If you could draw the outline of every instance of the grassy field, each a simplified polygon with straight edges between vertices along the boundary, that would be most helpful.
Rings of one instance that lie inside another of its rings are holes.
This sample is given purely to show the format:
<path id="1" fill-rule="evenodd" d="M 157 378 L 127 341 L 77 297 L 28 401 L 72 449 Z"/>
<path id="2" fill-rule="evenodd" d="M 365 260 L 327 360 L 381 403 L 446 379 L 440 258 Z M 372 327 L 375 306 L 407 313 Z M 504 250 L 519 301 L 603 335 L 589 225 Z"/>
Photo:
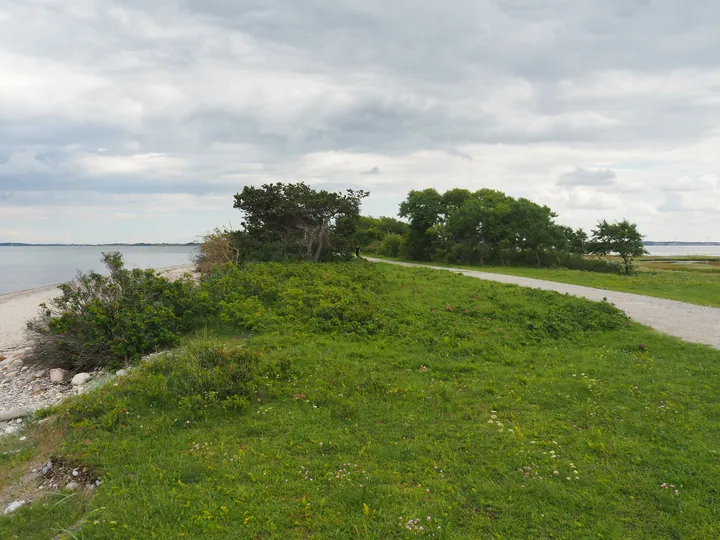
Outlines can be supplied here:
<path id="1" fill-rule="evenodd" d="M 633 293 L 715 307 L 720 307 L 720 260 L 716 259 L 699 260 L 695 265 L 682 258 L 648 258 L 638 260 L 636 264 L 637 270 L 635 274 L 628 276 L 574 270 L 499 266 L 477 266 L 445 265 L 441 263 L 427 263 L 432 265 L 471 269 L 485 272 L 519 276 L 580 285 L 603 289 Z M 373 257 L 390 260 L 390 258 L 372 255 Z"/>
<path id="2" fill-rule="evenodd" d="M 0 520 L 1 539 L 84 538 L 88 539 L 323 538 L 720 538 L 719 470 L 720 428 L 720 351 L 662 336 L 631 322 L 611 305 L 434 271 L 358 263 L 341 265 L 253 268 L 250 276 L 228 275 L 210 286 L 226 296 L 224 325 L 187 340 L 183 346 L 137 368 L 127 377 L 52 411 L 56 421 L 30 429 L 27 441 L 7 440 L 3 449 L 22 451 L 0 456 L 2 477 L 14 477 L 53 454 L 103 480 L 92 498 L 83 492 L 57 494 Z"/>

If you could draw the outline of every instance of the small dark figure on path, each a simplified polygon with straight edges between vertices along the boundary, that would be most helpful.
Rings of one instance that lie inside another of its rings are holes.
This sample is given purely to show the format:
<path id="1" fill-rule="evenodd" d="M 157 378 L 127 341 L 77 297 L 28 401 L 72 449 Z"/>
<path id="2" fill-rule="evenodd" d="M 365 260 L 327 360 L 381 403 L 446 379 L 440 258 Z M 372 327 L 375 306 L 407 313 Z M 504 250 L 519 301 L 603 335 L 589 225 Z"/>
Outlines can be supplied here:
<path id="1" fill-rule="evenodd" d="M 360 258 L 360 247 L 358 244 L 355 249 L 356 257 L 359 258 Z"/>

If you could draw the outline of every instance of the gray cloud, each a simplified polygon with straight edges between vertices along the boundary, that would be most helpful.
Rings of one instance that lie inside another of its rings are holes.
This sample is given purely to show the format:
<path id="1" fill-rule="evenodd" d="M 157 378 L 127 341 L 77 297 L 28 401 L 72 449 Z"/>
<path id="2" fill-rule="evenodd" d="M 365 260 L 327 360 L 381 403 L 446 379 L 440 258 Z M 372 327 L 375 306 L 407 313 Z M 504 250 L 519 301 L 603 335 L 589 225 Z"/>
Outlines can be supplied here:
<path id="1" fill-rule="evenodd" d="M 472 157 L 468 154 L 462 152 L 456 149 L 449 149 L 446 151 L 448 155 L 472 161 Z"/>
<path id="2" fill-rule="evenodd" d="M 51 2 L 20 0 L 0 6 L 0 192 L 24 195 L 1 199 L 1 209 L 34 202 L 51 210 L 47 193 L 66 193 L 90 202 L 91 194 L 229 196 L 245 184 L 285 180 L 323 182 L 340 187 L 356 183 L 359 170 L 374 192 L 365 209 L 400 201 L 402 192 L 415 187 L 490 186 L 532 197 L 556 189 L 558 210 L 609 209 L 612 201 L 571 192 L 576 185 L 622 191 L 638 205 L 669 210 L 657 190 L 690 191 L 677 178 L 701 179 L 718 170 L 717 148 L 720 122 L 720 39 L 716 30 L 720 3 L 700 0 L 682 11 L 664 0 L 498 1 L 459 0 L 451 5 L 434 0 L 412 2 L 289 0 L 192 0 Z M 647 225 L 660 229 L 660 221 L 648 212 Z M 603 163 L 606 169 L 591 169 L 592 163 Z M 681 229 L 688 220 L 667 226 Z M 571 173 L 559 172 L 583 163 Z M 703 213 L 703 205 L 687 204 Z"/>
<path id="3" fill-rule="evenodd" d="M 557 184 L 563 186 L 607 186 L 615 184 L 617 176 L 615 172 L 609 169 L 595 170 L 586 170 L 577 166 L 574 171 L 563 174 L 558 180 Z"/>

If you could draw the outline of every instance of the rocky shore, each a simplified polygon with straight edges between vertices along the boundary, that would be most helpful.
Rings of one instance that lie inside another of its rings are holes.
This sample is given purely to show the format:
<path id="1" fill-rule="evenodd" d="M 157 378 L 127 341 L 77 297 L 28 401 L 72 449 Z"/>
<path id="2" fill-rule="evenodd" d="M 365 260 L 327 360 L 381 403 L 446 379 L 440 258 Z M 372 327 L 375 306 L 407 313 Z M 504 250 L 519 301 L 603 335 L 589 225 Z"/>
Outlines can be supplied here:
<path id="1" fill-rule="evenodd" d="M 36 316 L 40 304 L 51 300 L 60 293 L 56 285 L 32 290 L 0 295 L 0 434 L 17 434 L 22 428 L 23 418 L 40 409 L 54 405 L 71 395 L 78 394 L 106 380 L 109 375 L 101 371 L 84 374 L 61 373 L 48 367 L 38 368 L 25 365 L 24 360 L 27 349 L 24 333 L 27 321 Z M 192 265 L 185 265 L 158 270 L 161 274 L 171 279 L 177 279 L 190 272 L 195 278 Z"/>

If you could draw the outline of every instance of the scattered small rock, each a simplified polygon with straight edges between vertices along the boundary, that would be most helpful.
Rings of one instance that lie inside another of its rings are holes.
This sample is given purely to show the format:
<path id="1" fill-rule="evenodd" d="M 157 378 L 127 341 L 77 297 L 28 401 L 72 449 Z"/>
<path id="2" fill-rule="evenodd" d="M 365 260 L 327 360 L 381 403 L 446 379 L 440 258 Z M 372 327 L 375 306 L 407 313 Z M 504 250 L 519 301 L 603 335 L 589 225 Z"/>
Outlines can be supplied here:
<path id="1" fill-rule="evenodd" d="M 72 379 L 71 384 L 74 386 L 81 386 L 85 384 L 89 381 L 91 380 L 92 376 L 88 373 L 77 373 Z"/>
<path id="2" fill-rule="evenodd" d="M 10 361 L 8 365 L 9 369 L 14 369 L 18 370 L 22 368 L 23 366 L 23 360 L 19 358 L 15 358 Z"/>
<path id="3" fill-rule="evenodd" d="M 45 477 L 49 477 L 50 476 L 52 472 L 53 464 L 51 460 L 48 460 L 42 468 L 41 470 L 41 474 Z"/>
<path id="4" fill-rule="evenodd" d="M 4 434 L 7 435 L 13 435 L 18 433 L 21 431 L 22 427 L 16 424 L 12 424 L 7 426 L 4 430 Z"/>
<path id="5" fill-rule="evenodd" d="M 16 500 L 11 503 L 5 508 L 4 513 L 6 515 L 11 514 L 13 513 L 26 504 L 26 500 Z"/>
<path id="6" fill-rule="evenodd" d="M 59 383 L 67 381 L 70 377 L 70 371 L 60 368 L 50 369 L 50 381 L 53 383 Z"/>
<path id="7" fill-rule="evenodd" d="M 69 491 L 73 491 L 77 490 L 80 486 L 78 482 L 72 481 L 65 486 L 65 490 Z"/>
<path id="8" fill-rule="evenodd" d="M 128 374 L 128 370 L 124 369 L 121 369 L 116 372 L 116 376 L 121 377 L 125 376 Z"/>
<path id="9" fill-rule="evenodd" d="M 50 379 L 47 369 L 29 366 L 20 376 L 13 376 L 8 370 L 0 371 L 0 422 L 9 419 L 5 413 L 18 410 L 29 410 L 28 415 L 38 409 L 54 405 L 72 393 L 71 385 L 53 384 Z"/>

